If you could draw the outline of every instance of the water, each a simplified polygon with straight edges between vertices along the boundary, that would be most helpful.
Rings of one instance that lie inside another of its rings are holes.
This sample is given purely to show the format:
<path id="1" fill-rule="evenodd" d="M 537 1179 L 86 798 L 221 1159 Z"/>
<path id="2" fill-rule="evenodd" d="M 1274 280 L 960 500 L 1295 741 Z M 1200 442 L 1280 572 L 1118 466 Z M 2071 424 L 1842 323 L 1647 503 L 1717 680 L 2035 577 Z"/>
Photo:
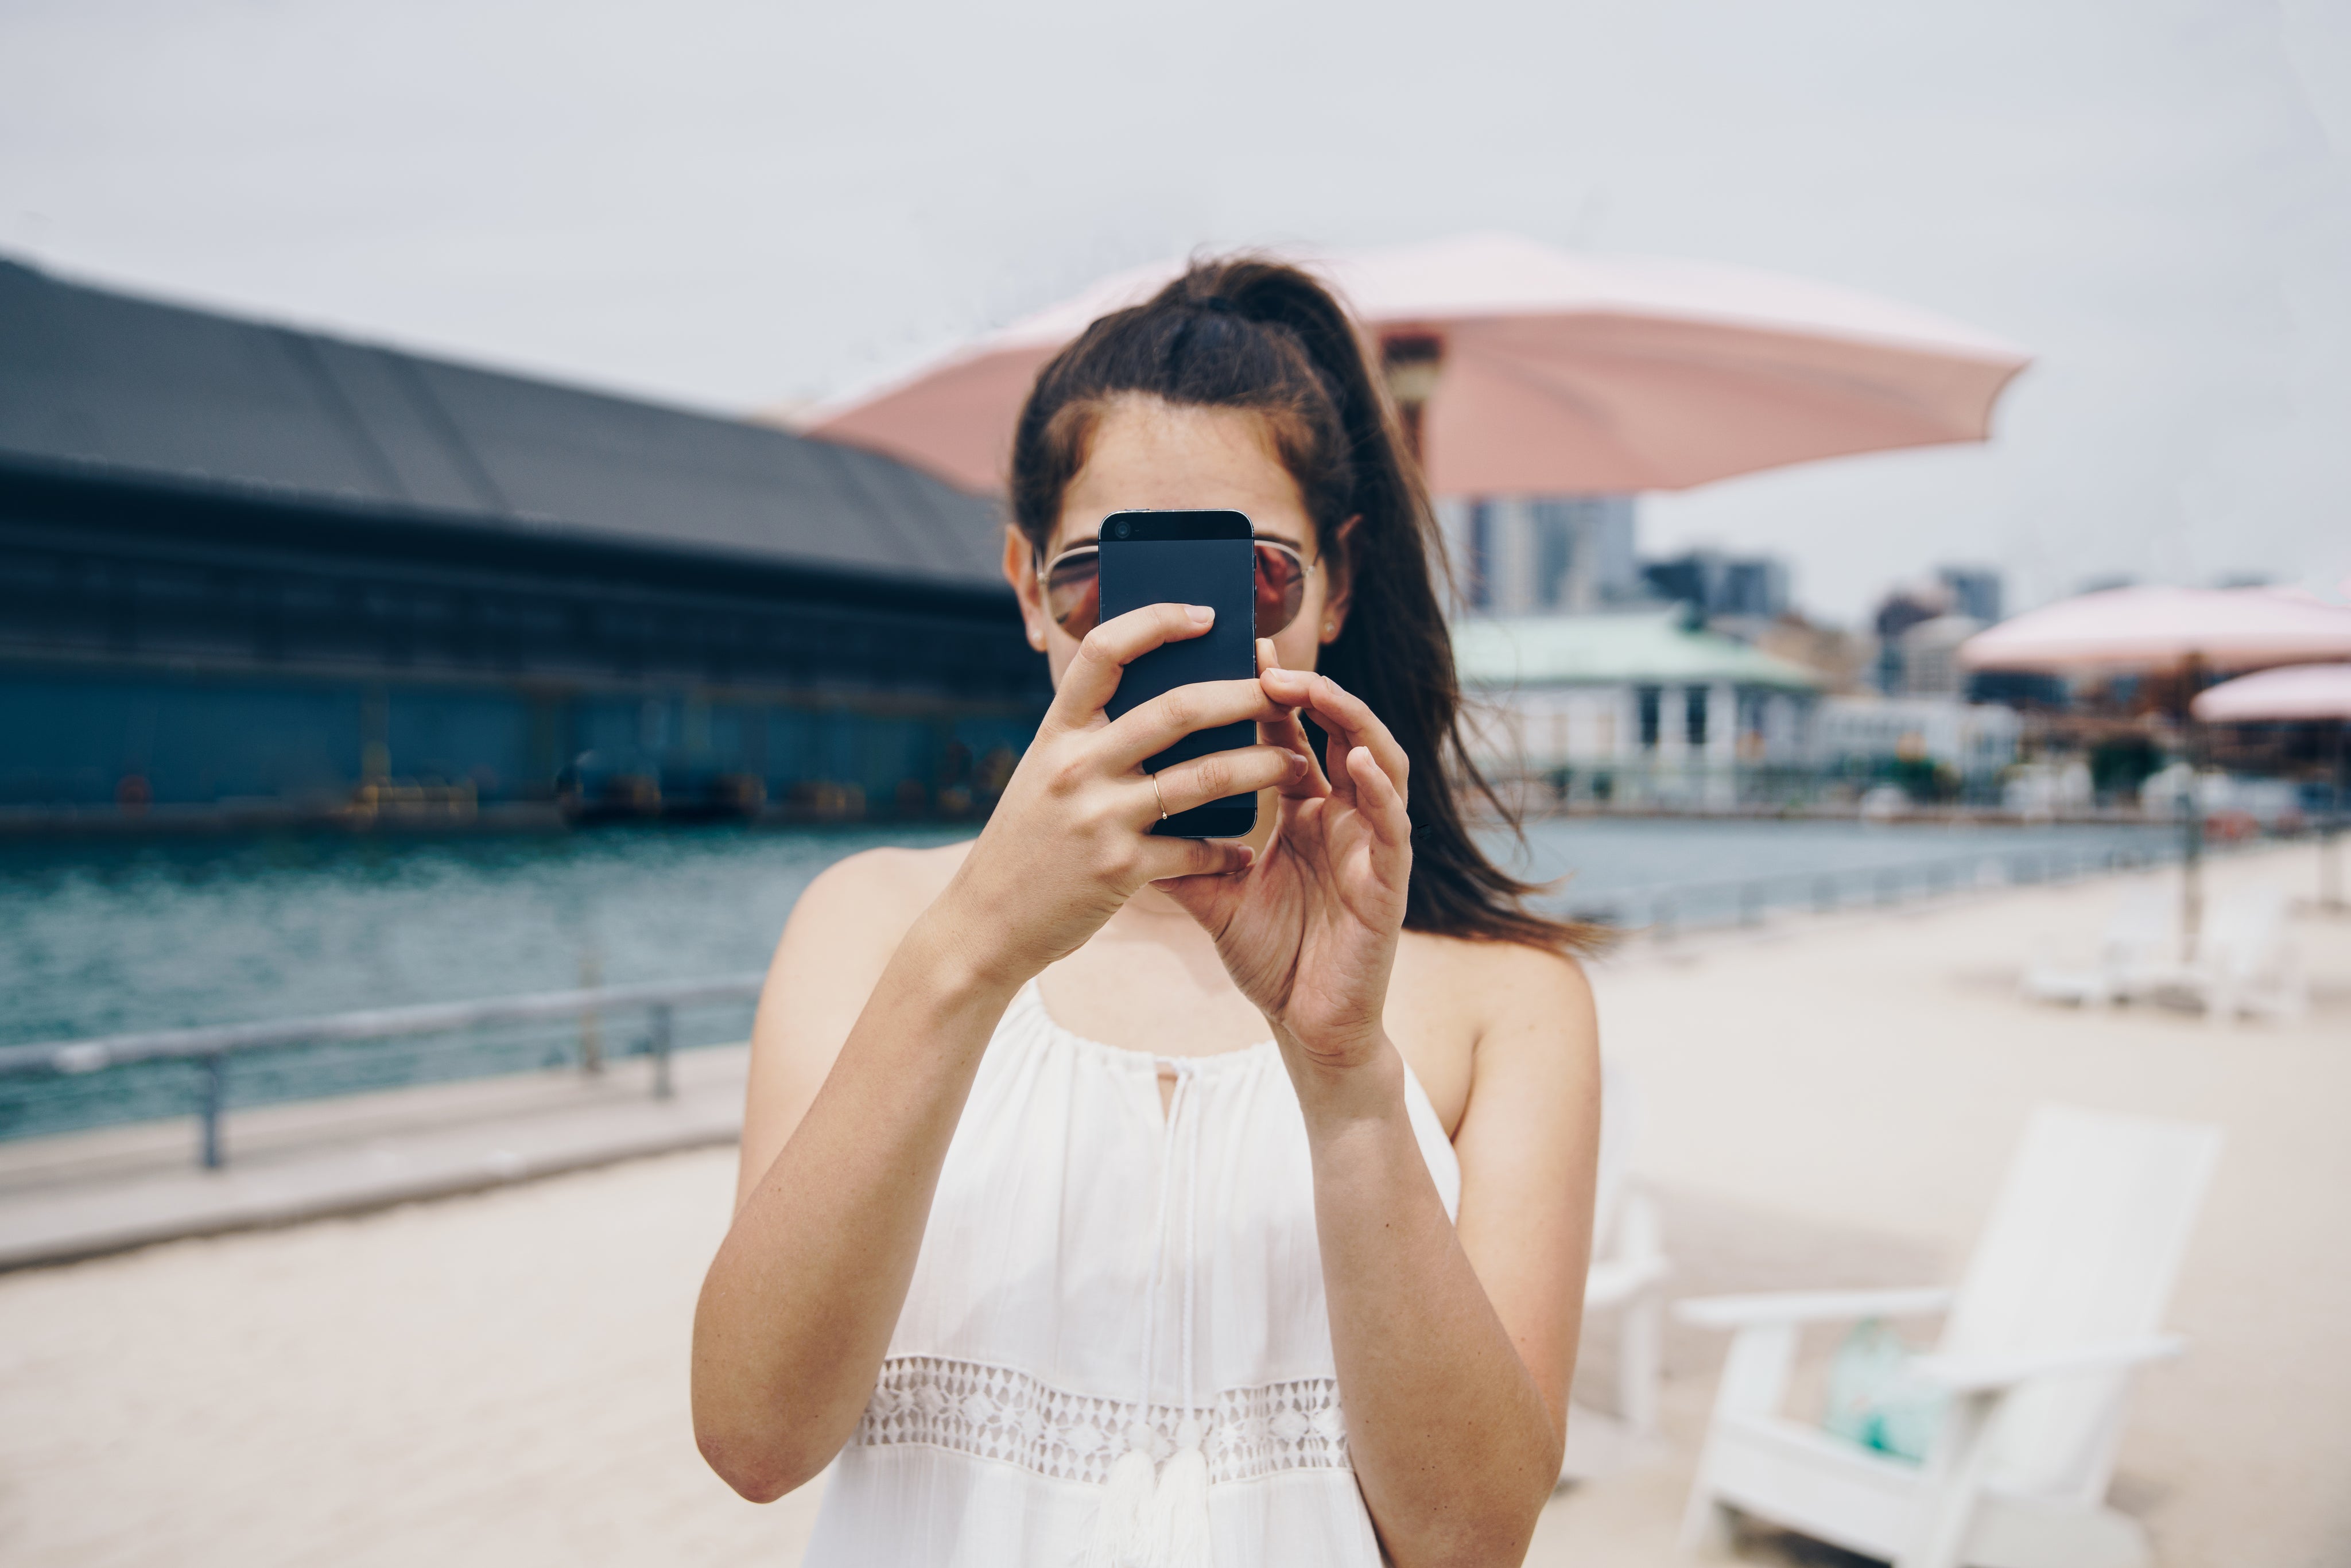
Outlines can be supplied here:
<path id="1" fill-rule="evenodd" d="M 945 843 L 967 829 L 771 830 L 668 828 L 433 841 L 320 835 L 231 841 L 17 845 L 0 851 L 0 1045 L 574 988 L 591 963 L 606 983 L 693 978 L 762 969 L 799 891 L 837 858 L 879 843 Z M 1539 878 L 1574 873 L 1554 906 L 1614 909 L 1634 923 L 1655 918 L 1653 890 L 1674 886 L 1673 917 L 1683 922 L 1736 917 L 1739 889 L 1687 885 L 1766 877 L 1769 904 L 1809 903 L 1822 873 L 1843 874 L 1848 898 L 1868 897 L 1876 873 L 1970 857 L 2066 851 L 2159 852 L 2168 839 L 2155 829 L 1865 828 L 1853 823 L 1573 820 L 1533 824 L 1522 869 Z M 233 1105 L 570 1062 L 579 1042 L 576 1024 L 275 1052 L 236 1061 L 229 1081 Z M 189 1112 L 197 1070 L 162 1062 L 65 1079 L 0 1078 L 0 1138 Z M 750 1012 L 746 1004 L 692 1009 L 679 1016 L 680 1047 L 743 1038 Z M 616 1019 L 607 1049 L 625 1053 L 639 1025 Z"/>
<path id="2" fill-rule="evenodd" d="M 800 890 L 838 858 L 883 842 L 947 842 L 953 829 L 766 831 L 714 826 L 433 841 L 322 835 L 240 841 L 12 847 L 0 858 L 0 1044 L 325 1014 L 360 1009 L 574 988 L 591 964 L 606 984 L 722 976 L 762 970 Z M 230 1104 L 240 1105 L 568 1062 L 579 1048 L 577 1024 L 506 1028 L 435 1040 L 371 1042 L 239 1057 L 230 1071 Z M 186 1112 L 195 1103 L 197 1067 L 157 1062 L 68 1079 L 0 1078 L 0 1138 Z M 681 1048 L 745 1038 L 751 1008 L 737 1004 L 684 1010 L 676 1019 Z M 618 1018 L 605 1030 L 612 1054 L 630 1050 L 640 1019 Z"/>

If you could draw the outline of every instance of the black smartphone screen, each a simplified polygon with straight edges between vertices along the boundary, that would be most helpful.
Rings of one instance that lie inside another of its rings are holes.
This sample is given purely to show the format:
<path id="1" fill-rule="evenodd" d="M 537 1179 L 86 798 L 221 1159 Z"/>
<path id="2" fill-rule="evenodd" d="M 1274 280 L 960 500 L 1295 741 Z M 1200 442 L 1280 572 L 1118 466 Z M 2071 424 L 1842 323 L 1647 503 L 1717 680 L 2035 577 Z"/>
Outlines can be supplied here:
<path id="1" fill-rule="evenodd" d="M 1152 650 L 1127 665 L 1106 712 L 1113 719 L 1168 690 L 1196 682 L 1252 678 L 1255 674 L 1255 549 L 1250 519 L 1238 511 L 1134 511 L 1105 517 L 1098 533 L 1101 616 L 1105 621 L 1137 608 L 1162 602 L 1206 604 L 1217 612 L 1207 634 Z M 1155 826 L 1155 834 L 1199 838 L 1241 837 L 1256 825 L 1256 797 L 1244 793 L 1175 813 Z M 1149 772 L 1207 754 L 1247 747 L 1257 741 L 1255 724 L 1243 722 L 1192 733 L 1143 764 Z"/>

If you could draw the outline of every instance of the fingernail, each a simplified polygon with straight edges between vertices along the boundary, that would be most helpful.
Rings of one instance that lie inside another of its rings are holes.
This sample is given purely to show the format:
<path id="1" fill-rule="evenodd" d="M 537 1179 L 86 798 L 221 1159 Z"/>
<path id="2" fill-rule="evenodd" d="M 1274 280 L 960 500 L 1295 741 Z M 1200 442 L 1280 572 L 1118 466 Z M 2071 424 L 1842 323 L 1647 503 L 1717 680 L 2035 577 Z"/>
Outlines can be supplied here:
<path id="1" fill-rule="evenodd" d="M 1207 625 L 1214 622 L 1215 612 L 1213 607 L 1195 604 L 1186 607 L 1190 620 L 1196 624 Z"/>

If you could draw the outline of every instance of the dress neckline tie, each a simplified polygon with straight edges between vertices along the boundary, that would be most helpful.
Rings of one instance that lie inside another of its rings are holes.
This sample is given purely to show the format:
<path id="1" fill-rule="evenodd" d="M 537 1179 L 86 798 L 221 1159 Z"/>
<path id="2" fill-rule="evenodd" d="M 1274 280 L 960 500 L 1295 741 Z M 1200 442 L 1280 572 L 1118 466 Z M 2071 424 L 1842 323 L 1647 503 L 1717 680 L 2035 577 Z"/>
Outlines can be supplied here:
<path id="1" fill-rule="evenodd" d="M 1184 1059 L 1155 1059 L 1152 1082 L 1155 1100 L 1159 1071 L 1173 1071 L 1176 1082 L 1163 1116 L 1162 1150 L 1153 1235 L 1154 1254 L 1146 1301 L 1137 1418 L 1125 1432 L 1126 1448 L 1113 1466 L 1096 1515 L 1086 1557 L 1087 1568 L 1211 1568 L 1206 1421 L 1197 1406 L 1195 1358 L 1197 1275 L 1197 1197 L 1201 1118 L 1194 1105 L 1197 1075 Z M 1179 1415 L 1172 1453 L 1158 1463 L 1158 1439 L 1152 1425 L 1152 1378 L 1156 1363 L 1161 1301 L 1165 1290 L 1171 1214 L 1182 1166 L 1184 1224 L 1179 1361 Z"/>

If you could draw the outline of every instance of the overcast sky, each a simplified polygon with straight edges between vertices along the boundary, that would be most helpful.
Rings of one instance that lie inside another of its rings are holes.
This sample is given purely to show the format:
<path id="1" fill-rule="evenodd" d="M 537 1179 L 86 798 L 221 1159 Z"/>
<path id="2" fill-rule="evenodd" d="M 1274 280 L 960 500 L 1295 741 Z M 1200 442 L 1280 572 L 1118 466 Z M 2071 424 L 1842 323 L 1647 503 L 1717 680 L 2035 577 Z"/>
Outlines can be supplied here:
<path id="1" fill-rule="evenodd" d="M 1636 0 L 1538 5 L 830 5 L 580 0 L 8 2 L 0 7 L 0 249 L 64 274 L 729 412 L 835 392 L 1064 295 L 1102 272 L 1207 245 L 1289 241 L 1351 246 L 1499 226 L 1560 244 L 1747 263 L 1863 287 L 1954 316 L 2035 350 L 2040 361 L 2005 398 L 1990 446 L 1844 459 L 1650 498 L 1642 527 L 1651 553 L 1698 542 L 1786 554 L 1806 605 L 1842 619 L 1940 560 L 1990 560 L 2009 570 L 2012 604 L 2053 598 L 2093 574 L 2189 582 L 2260 572 L 2327 591 L 2351 574 L 2351 8 L 2335 0 L 1981 0 L 1917 6 L 1870 0 Z"/>

